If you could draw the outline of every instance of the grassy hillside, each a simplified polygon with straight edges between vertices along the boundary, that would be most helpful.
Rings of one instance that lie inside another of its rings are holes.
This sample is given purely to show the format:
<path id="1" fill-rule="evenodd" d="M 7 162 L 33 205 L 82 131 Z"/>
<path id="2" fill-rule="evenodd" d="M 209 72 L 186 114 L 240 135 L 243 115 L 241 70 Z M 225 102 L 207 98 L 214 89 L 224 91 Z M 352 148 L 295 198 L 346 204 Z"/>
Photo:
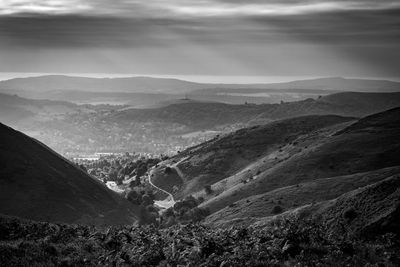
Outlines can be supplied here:
<path id="1" fill-rule="evenodd" d="M 280 213 L 296 209 L 303 206 L 337 198 L 343 194 L 383 180 L 387 178 L 400 173 L 400 166 L 390 167 L 373 171 L 341 176 L 319 179 L 290 186 L 284 187 L 261 194 L 242 199 L 229 206 L 222 209 L 207 217 L 206 222 L 211 224 L 221 226 L 240 225 L 249 225 L 257 221 L 262 217 L 273 216 Z M 274 207 L 280 207 L 280 210 Z"/>
<path id="2" fill-rule="evenodd" d="M 400 200 L 399 196 L 400 180 L 400 176 L 398 172 L 378 181 L 343 194 L 338 197 L 333 199 L 305 205 L 296 209 L 289 210 L 279 215 L 260 218 L 253 218 L 252 226 L 262 228 L 277 220 L 285 220 L 291 218 L 297 218 L 303 221 L 311 218 L 327 226 L 326 235 L 346 236 L 355 234 L 359 236 L 368 237 L 390 233 L 399 234 L 400 210 Z M 385 173 L 390 174 L 390 172 Z"/>
<path id="3" fill-rule="evenodd" d="M 215 195 L 202 205 L 216 211 L 243 198 L 277 189 L 281 187 L 292 185 L 321 178 L 325 178 L 375 170 L 381 168 L 400 165 L 400 119 L 400 107 L 375 115 L 369 116 L 350 126 L 328 132 L 324 134 L 320 134 L 313 140 L 310 135 L 301 137 L 289 144 L 270 152 L 270 155 L 276 159 L 275 165 L 264 168 L 262 163 L 259 167 L 260 172 L 253 168 L 249 168 L 253 178 L 229 188 L 219 194 Z M 226 179 L 236 179 L 235 175 Z M 383 123 L 374 122 L 377 120 Z"/>
<path id="4" fill-rule="evenodd" d="M 180 189 L 176 196 L 185 196 L 196 192 L 202 190 L 204 186 L 213 184 L 238 172 L 248 165 L 259 159 L 262 159 L 285 144 L 291 142 L 300 136 L 328 126 L 353 120 L 352 118 L 347 118 L 336 116 L 307 116 L 273 122 L 262 126 L 256 126 L 239 130 L 235 132 L 212 140 L 186 150 L 169 160 L 165 165 L 177 163 L 177 168 L 182 172 L 184 177 L 186 177 L 184 185 L 176 184 Z M 264 162 L 271 166 L 278 161 L 274 158 Z M 160 183 L 161 187 L 166 182 Z M 171 179 L 170 183 L 175 183 Z"/>
<path id="5" fill-rule="evenodd" d="M 357 120 L 335 116 L 312 116 L 300 117 L 278 121 L 261 126 L 245 128 L 230 134 L 224 135 L 188 149 L 160 164 L 160 174 L 165 166 L 173 167 L 182 179 L 176 179 L 177 175 L 161 175 L 154 178 L 155 183 L 160 187 L 170 191 L 177 199 L 191 195 L 205 200 L 199 207 L 208 209 L 213 214 L 207 219 L 211 222 L 223 224 L 231 219 L 240 219 L 270 215 L 301 206 L 305 204 L 334 198 L 346 192 L 382 179 L 388 176 L 387 170 L 377 171 L 382 168 L 400 166 L 400 107 Z M 282 211 L 272 211 L 275 205 L 281 205 Z M 170 190 L 176 185 L 175 191 Z"/>
<path id="6" fill-rule="evenodd" d="M 36 220 L 55 222 L 98 224 L 124 224 L 136 222 L 140 218 L 139 210 L 104 186 L 105 185 L 96 180 L 39 142 L 0 123 L 0 213 Z"/>
<path id="7" fill-rule="evenodd" d="M 328 206 L 320 212 L 324 221 L 328 222 L 331 231 L 343 231 L 344 225 L 350 232 L 356 232 L 364 236 L 372 236 L 378 234 L 391 232 L 399 234 L 400 230 L 400 175 L 396 174 L 381 181 L 353 191 L 349 192 L 330 202 Z"/>

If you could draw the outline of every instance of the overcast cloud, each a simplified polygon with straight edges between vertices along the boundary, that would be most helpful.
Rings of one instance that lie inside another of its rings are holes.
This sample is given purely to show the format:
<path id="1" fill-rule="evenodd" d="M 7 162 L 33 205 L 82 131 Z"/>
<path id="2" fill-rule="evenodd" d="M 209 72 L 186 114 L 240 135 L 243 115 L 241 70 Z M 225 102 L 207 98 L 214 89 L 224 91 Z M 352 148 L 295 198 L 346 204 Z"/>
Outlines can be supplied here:
<path id="1" fill-rule="evenodd" d="M 360 76 L 399 76 L 400 56 L 398 49 L 400 38 L 400 2 L 386 0 L 330 1 L 224 0 L 109 0 L 47 0 L 39 1 L 17 0 L 2 0 L 0 4 L 0 71 L 71 72 L 115 72 L 157 74 L 257 75 Z"/>

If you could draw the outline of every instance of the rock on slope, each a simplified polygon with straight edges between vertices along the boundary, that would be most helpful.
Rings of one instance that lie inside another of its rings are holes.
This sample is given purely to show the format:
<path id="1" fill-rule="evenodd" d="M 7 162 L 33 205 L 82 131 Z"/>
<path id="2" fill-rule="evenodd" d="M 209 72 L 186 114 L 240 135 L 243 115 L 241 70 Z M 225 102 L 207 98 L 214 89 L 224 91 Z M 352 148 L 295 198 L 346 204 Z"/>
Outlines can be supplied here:
<path id="1" fill-rule="evenodd" d="M 134 223 L 140 218 L 138 209 L 108 189 L 101 183 L 85 173 L 68 161 L 36 140 L 29 137 L 0 123 L 0 213 L 41 221 L 73 223 L 101 224 L 113 225 Z"/>

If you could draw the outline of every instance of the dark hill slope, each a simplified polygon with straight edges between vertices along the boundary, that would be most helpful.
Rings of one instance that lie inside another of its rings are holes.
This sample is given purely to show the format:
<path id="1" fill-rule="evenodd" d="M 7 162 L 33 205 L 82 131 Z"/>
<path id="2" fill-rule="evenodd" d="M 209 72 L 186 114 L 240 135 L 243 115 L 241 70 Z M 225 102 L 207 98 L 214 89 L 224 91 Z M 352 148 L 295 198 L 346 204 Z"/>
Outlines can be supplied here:
<path id="1" fill-rule="evenodd" d="M 340 131 L 323 136 L 314 140 L 310 143 L 306 143 L 311 136 L 296 140 L 292 143 L 297 149 L 297 153 L 291 154 L 271 167 L 261 168 L 261 173 L 257 175 L 255 179 L 250 180 L 246 183 L 232 187 L 202 204 L 214 211 L 221 209 L 230 204 L 246 197 L 267 192 L 283 187 L 317 179 L 352 174 L 360 172 L 365 172 L 387 167 L 400 165 L 400 107 L 385 112 L 367 117 Z M 284 152 L 290 148 L 286 146 L 280 149 Z"/>
<path id="2" fill-rule="evenodd" d="M 36 220 L 43 221 L 73 223 L 78 222 L 92 224 L 129 224 L 135 222 L 139 217 L 135 208 L 103 185 L 39 142 L 0 123 L 0 213 Z"/>
<path id="3" fill-rule="evenodd" d="M 213 184 L 236 173 L 249 164 L 280 148 L 278 147 L 294 140 L 301 135 L 309 133 L 328 126 L 353 120 L 352 118 L 348 118 L 326 115 L 328 116 L 308 116 L 289 119 L 273 122 L 265 125 L 242 129 L 230 134 L 212 140 L 186 150 L 164 163 L 171 165 L 178 162 L 177 167 L 183 174 L 184 185 L 177 184 L 181 191 L 176 196 L 184 196 L 202 190 L 205 185 Z M 158 176 L 154 176 L 153 182 L 161 187 L 166 185 L 165 177 L 161 176 L 164 181 L 159 181 Z M 170 189 L 171 185 L 165 187 L 166 190 Z"/>

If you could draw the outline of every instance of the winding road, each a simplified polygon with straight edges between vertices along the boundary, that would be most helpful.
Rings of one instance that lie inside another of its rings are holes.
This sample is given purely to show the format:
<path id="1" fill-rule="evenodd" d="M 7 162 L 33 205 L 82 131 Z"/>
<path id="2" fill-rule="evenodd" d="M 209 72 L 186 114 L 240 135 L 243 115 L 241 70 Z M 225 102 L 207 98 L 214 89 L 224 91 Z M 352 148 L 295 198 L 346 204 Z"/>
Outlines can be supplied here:
<path id="1" fill-rule="evenodd" d="M 168 196 L 166 199 L 162 200 L 158 200 L 154 201 L 154 204 L 159 207 L 167 209 L 174 206 L 175 202 L 176 203 L 174 199 L 172 194 L 163 189 L 158 187 L 152 183 L 151 178 L 153 174 L 154 170 L 154 166 L 150 171 L 148 177 L 149 184 L 159 190 L 167 194 Z"/>
<path id="2" fill-rule="evenodd" d="M 167 194 L 168 196 L 166 199 L 162 200 L 158 200 L 154 202 L 154 204 L 162 208 L 169 209 L 167 208 L 173 207 L 176 202 L 174 199 L 173 195 L 165 190 L 153 184 L 152 180 L 151 182 L 151 177 L 152 177 L 154 173 L 155 167 L 153 167 L 150 171 L 148 175 L 148 180 L 150 185 L 163 192 Z M 183 158 L 178 162 L 172 165 L 169 166 L 174 169 L 182 180 L 184 183 L 185 181 L 185 179 L 183 174 L 177 165 L 187 158 Z"/>

